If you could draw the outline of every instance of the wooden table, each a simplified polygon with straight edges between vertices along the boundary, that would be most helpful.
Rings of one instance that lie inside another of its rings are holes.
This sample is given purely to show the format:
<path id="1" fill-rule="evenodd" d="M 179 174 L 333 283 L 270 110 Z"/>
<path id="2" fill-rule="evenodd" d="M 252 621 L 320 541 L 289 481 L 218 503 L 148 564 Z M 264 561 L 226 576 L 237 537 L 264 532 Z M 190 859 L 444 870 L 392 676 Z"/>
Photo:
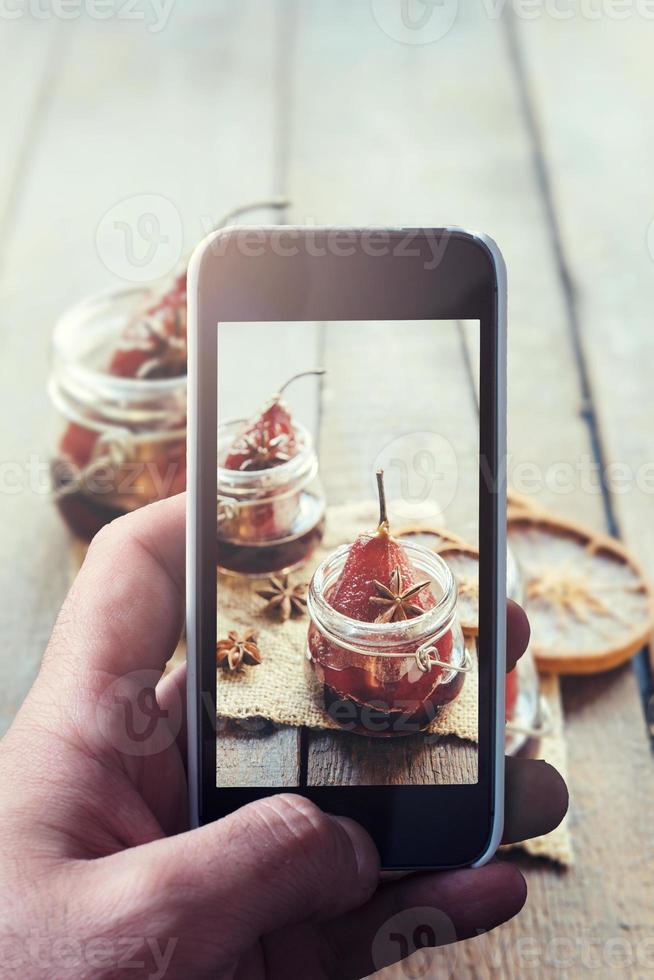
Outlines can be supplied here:
<path id="1" fill-rule="evenodd" d="M 462 4 L 449 34 L 431 44 L 401 44 L 380 27 L 367 0 L 258 3 L 254 0 L 197 0 L 175 6 L 166 27 L 157 34 L 135 20 L 0 19 L 4 121 L 0 159 L 0 252 L 2 445 L 2 620 L 6 651 L 0 665 L 3 726 L 8 725 L 35 672 L 69 577 L 68 539 L 45 494 L 43 471 L 54 425 L 45 390 L 49 336 L 55 316 L 75 299 L 118 280 L 94 246 L 98 223 L 118 201 L 139 194 L 164 195 L 179 212 L 186 248 L 234 204 L 272 194 L 288 194 L 293 204 L 286 217 L 298 223 L 459 224 L 488 230 L 504 250 L 510 278 L 509 471 L 513 483 L 561 514 L 620 534 L 654 575 L 653 469 L 651 458 L 654 276 L 648 241 L 654 137 L 649 127 L 653 24 L 631 7 L 627 16 L 518 17 L 505 5 Z M 644 659 L 600 677 L 569 678 L 563 682 L 576 865 L 566 873 L 540 862 L 517 859 L 528 875 L 531 899 L 518 919 L 449 953 L 456 978 L 511 977 L 643 976 L 652 974 L 653 860 L 649 824 L 654 802 L 652 759 L 638 686 L 648 662 Z M 333 500 L 348 498 L 351 490 L 335 472 L 329 490 Z M 321 739 L 312 737 L 306 755 L 317 758 Z M 344 453 L 343 475 L 357 465 L 350 452 Z M 597 480 L 597 466 L 613 465 L 604 481 Z"/>

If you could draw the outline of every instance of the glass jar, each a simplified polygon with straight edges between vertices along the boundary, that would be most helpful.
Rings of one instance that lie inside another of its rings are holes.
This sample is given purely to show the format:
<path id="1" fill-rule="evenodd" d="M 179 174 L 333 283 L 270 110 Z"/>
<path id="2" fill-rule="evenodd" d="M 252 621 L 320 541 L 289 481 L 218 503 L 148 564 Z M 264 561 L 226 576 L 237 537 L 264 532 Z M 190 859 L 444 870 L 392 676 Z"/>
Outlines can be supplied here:
<path id="1" fill-rule="evenodd" d="M 548 731 L 547 713 L 546 708 L 540 697 L 538 675 L 532 653 L 529 646 L 514 668 L 507 676 L 506 691 L 506 736 L 505 749 L 507 754 L 514 755 L 522 749 L 530 738 L 538 738 Z M 511 551 L 507 548 L 507 596 L 520 604 L 523 600 L 523 586 L 521 570 Z"/>
<path id="2" fill-rule="evenodd" d="M 56 324 L 54 335 L 54 357 L 48 392 L 62 422 L 50 468 L 53 494 L 62 515 L 74 533 L 89 542 L 99 529 L 117 516 L 186 489 L 186 375 L 155 380 L 113 376 L 108 370 L 113 353 L 119 348 L 127 325 L 148 295 L 146 290 L 134 287 L 103 292 L 71 308 Z"/>
<path id="3" fill-rule="evenodd" d="M 311 581 L 308 597 L 308 609 L 311 621 L 308 634 L 307 663 L 312 694 L 319 708 L 344 729 L 370 736 L 395 736 L 413 734 L 428 727 L 442 706 L 454 700 L 461 691 L 470 662 L 457 616 L 457 588 L 451 571 L 439 556 L 419 545 L 403 541 L 411 566 L 431 580 L 437 603 L 423 614 L 408 620 L 387 623 L 361 622 L 338 612 L 329 604 L 329 598 L 348 557 L 350 544 L 339 548 L 318 567 Z"/>
<path id="4" fill-rule="evenodd" d="M 217 560 L 219 571 L 255 577 L 291 570 L 308 559 L 322 539 L 325 521 L 325 500 L 319 476 L 318 460 L 310 433 L 301 425 L 295 423 L 297 452 L 290 460 L 270 468 L 250 471 L 232 470 L 222 466 L 236 438 L 243 430 L 245 419 L 226 421 L 218 426 L 217 518 Z"/>

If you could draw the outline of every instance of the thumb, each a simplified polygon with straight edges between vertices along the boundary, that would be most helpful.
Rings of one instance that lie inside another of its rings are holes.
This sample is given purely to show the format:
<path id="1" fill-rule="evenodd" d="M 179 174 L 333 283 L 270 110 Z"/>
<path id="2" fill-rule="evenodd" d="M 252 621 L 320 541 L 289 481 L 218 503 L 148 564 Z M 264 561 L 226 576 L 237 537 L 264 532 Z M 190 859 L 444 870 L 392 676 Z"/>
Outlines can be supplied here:
<path id="1" fill-rule="evenodd" d="M 248 805 L 217 822 L 171 838 L 158 840 L 101 860 L 100 864 L 112 862 L 114 874 L 109 876 L 123 898 L 128 890 L 148 921 L 164 923 L 167 934 L 180 937 L 176 958 L 182 957 L 185 946 L 196 963 L 199 949 L 213 945 L 213 955 L 228 958 L 241 954 L 261 936 L 289 924 L 335 916 L 366 903 L 376 889 L 379 878 L 379 858 L 374 844 L 364 828 L 349 819 L 327 815 L 305 797 L 280 793 Z M 122 862 L 123 875 L 114 873 Z"/>

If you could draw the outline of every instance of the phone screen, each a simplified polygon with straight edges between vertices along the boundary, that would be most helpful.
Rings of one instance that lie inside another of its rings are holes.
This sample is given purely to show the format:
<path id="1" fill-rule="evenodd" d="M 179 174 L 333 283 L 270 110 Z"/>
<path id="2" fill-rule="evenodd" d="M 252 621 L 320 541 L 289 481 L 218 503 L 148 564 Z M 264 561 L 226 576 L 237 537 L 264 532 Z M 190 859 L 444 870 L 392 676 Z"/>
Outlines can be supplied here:
<path id="1" fill-rule="evenodd" d="M 478 679 L 477 674 L 479 473 L 479 323 L 475 321 L 413 320 L 218 324 L 218 389 L 216 710 L 217 714 L 216 787 L 375 786 L 476 783 L 478 779 Z"/>

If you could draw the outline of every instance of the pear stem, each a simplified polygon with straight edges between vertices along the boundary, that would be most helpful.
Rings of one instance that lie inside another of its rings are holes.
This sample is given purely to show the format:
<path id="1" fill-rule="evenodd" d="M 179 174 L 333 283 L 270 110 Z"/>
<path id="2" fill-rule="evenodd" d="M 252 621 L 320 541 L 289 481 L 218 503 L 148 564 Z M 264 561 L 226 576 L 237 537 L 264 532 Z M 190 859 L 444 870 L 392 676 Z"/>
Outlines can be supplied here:
<path id="1" fill-rule="evenodd" d="M 376 471 L 376 476 L 379 500 L 379 519 L 378 532 L 384 533 L 388 533 L 389 529 L 389 523 L 387 513 L 386 499 L 383 478 L 383 469 Z"/>
<path id="2" fill-rule="evenodd" d="M 284 383 L 278 391 L 275 397 L 279 398 L 288 386 L 300 378 L 307 376 L 321 376 L 326 373 L 326 369 L 322 368 L 320 369 L 316 369 L 304 371 L 294 375 Z"/>
<path id="3" fill-rule="evenodd" d="M 262 209 L 283 211 L 289 207 L 290 203 L 288 199 L 281 197 L 255 201 L 246 204 L 238 206 L 223 215 L 219 221 L 211 230 L 215 232 L 229 225 L 238 218 L 251 211 L 262 210 Z M 188 265 L 193 252 L 191 251 L 180 264 L 180 268 L 185 269 Z"/>
<path id="4" fill-rule="evenodd" d="M 227 226 L 233 221 L 250 211 L 266 209 L 275 210 L 284 210 L 289 207 L 290 201 L 282 196 L 277 198 L 267 199 L 251 202 L 247 204 L 236 207 L 224 215 L 214 229 L 218 230 Z"/>

